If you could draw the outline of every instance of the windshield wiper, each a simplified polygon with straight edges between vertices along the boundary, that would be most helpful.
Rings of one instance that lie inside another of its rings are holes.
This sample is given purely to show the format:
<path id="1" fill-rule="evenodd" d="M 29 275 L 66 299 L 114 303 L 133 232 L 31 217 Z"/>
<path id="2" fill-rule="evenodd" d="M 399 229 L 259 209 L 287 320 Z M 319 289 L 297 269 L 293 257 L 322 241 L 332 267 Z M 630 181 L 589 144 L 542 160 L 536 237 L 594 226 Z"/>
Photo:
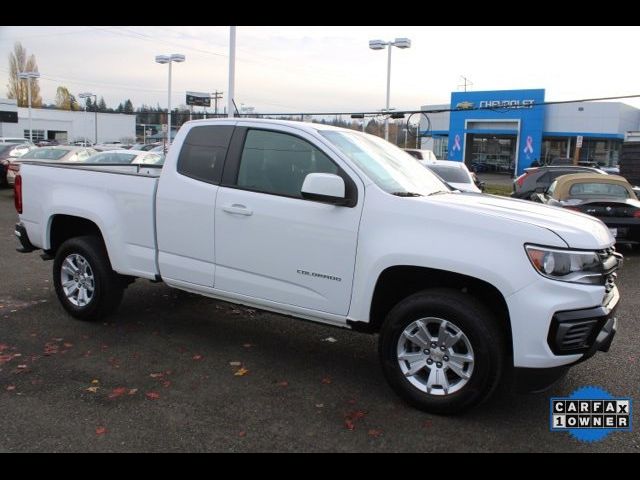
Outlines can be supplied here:
<path id="1" fill-rule="evenodd" d="M 419 197 L 424 195 L 418 193 L 412 192 L 399 191 L 397 192 L 391 192 L 391 194 L 396 196 L 403 197 Z"/>
<path id="2" fill-rule="evenodd" d="M 441 190 L 437 191 L 435 191 L 428 194 L 428 196 L 430 196 L 440 194 L 444 194 L 451 193 L 451 191 Z"/>

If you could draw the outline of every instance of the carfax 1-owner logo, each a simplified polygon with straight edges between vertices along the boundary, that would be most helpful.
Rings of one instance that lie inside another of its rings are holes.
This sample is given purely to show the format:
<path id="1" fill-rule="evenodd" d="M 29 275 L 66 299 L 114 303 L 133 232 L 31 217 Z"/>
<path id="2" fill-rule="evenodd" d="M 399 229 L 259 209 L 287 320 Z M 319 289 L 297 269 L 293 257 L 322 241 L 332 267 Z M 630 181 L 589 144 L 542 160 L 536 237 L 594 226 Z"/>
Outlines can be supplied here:
<path id="1" fill-rule="evenodd" d="M 551 431 L 559 431 L 568 432 L 579 441 L 592 442 L 602 440 L 615 431 L 631 431 L 631 422 L 632 402 L 631 398 L 616 398 L 606 391 L 597 387 L 583 387 L 576 390 L 568 397 L 556 397 L 550 399 L 551 414 L 550 412 Z"/>

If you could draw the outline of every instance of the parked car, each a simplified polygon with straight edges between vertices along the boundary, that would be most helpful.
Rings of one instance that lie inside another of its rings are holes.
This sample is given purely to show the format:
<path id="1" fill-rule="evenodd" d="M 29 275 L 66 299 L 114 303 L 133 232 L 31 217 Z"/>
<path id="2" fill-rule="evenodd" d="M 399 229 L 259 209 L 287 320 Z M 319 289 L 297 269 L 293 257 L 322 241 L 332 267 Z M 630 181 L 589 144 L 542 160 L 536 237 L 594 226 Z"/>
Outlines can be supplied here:
<path id="1" fill-rule="evenodd" d="M 620 175 L 620 168 L 618 165 L 610 166 L 606 166 L 600 165 L 598 168 L 608 174 L 619 175 Z"/>
<path id="2" fill-rule="evenodd" d="M 135 150 L 128 150 L 119 149 L 115 150 L 100 152 L 84 160 L 84 163 L 97 164 L 134 164 L 161 165 L 164 161 L 164 155 L 158 153 Z"/>
<path id="3" fill-rule="evenodd" d="M 476 176 L 474 180 L 474 174 L 471 173 L 463 162 L 455 161 L 433 160 L 429 161 L 425 161 L 424 166 L 432 171 L 453 188 L 465 192 L 481 193 L 482 191 L 478 184 L 484 188 L 484 184 L 478 181 Z"/>
<path id="4" fill-rule="evenodd" d="M 21 161 L 30 160 L 41 162 L 81 162 L 93 155 L 97 153 L 94 149 L 81 147 L 69 146 L 53 146 L 51 147 L 44 147 L 36 148 L 26 153 L 20 157 L 10 157 L 8 160 L 7 181 L 9 185 L 13 185 L 16 176 L 20 169 Z"/>
<path id="5" fill-rule="evenodd" d="M 404 151 L 405 151 L 417 159 L 421 163 L 423 164 L 428 161 L 436 161 L 437 159 L 433 151 L 426 149 L 409 149 L 405 148 Z"/>
<path id="6" fill-rule="evenodd" d="M 157 142 L 153 142 L 155 143 L 141 144 L 143 143 L 135 144 L 131 147 L 131 150 L 147 151 L 151 151 L 153 149 L 159 146 L 162 146 L 162 143 Z"/>
<path id="7" fill-rule="evenodd" d="M 24 163 L 16 180 L 15 203 L 20 219 L 14 230 L 24 253 L 44 249 L 43 259 L 53 259 L 53 284 L 60 303 L 71 317 L 94 321 L 116 311 L 127 285 L 139 278 L 165 282 L 168 286 L 231 302 L 363 332 L 379 333 L 378 352 L 384 375 L 395 392 L 413 406 L 435 413 L 457 413 L 485 401 L 506 378 L 516 378 L 518 388 L 540 389 L 563 376 L 570 366 L 608 349 L 616 332 L 616 310 L 620 297 L 615 281 L 622 256 L 613 250 L 614 237 L 600 220 L 568 210 L 495 196 L 462 194 L 449 189 L 438 177 L 395 146 L 375 136 L 328 125 L 268 119 L 231 118 L 190 121 L 181 126 L 163 168 L 123 174 L 120 166 L 89 169 L 72 163 L 65 166 Z M 591 372 L 593 382 L 598 380 L 598 372 Z"/>
<path id="8" fill-rule="evenodd" d="M 554 180 L 560 176 L 572 173 L 592 173 L 606 175 L 604 171 L 598 169 L 587 167 L 568 165 L 566 166 L 548 166 L 527 168 L 524 173 L 515 179 L 513 183 L 513 191 L 510 197 L 525 199 L 529 199 L 533 193 L 541 193 L 545 192 Z"/>
<path id="9" fill-rule="evenodd" d="M 36 148 L 33 144 L 27 143 L 18 144 L 10 143 L 2 143 L 0 146 L 0 186 L 7 186 L 7 173 L 10 162 L 9 158 L 17 158 L 21 157 L 32 149 Z"/>
<path id="10" fill-rule="evenodd" d="M 54 139 L 43 139 L 36 142 L 35 141 L 36 146 L 40 147 L 44 147 L 55 146 L 59 145 L 58 141 Z"/>
<path id="11" fill-rule="evenodd" d="M 31 143 L 28 141 L 29 140 L 22 137 L 0 137 L 0 144 L 9 143 L 20 144 L 27 143 Z"/>
<path id="12" fill-rule="evenodd" d="M 623 177 L 611 175 L 604 176 L 591 173 L 566 174 L 555 180 L 544 194 L 538 193 L 534 194 L 534 200 L 553 206 L 557 206 L 591 215 L 601 220 L 606 224 L 618 244 L 640 245 L 640 203 L 632 187 Z"/>

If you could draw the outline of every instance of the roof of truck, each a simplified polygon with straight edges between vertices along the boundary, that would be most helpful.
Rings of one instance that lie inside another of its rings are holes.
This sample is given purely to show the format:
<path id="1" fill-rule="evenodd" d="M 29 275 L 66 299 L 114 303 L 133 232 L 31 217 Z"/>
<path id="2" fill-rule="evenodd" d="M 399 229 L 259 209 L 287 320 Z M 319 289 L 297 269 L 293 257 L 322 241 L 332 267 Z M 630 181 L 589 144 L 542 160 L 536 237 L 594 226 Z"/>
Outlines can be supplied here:
<path id="1" fill-rule="evenodd" d="M 267 119 L 247 118 L 239 118 L 236 117 L 232 118 L 205 119 L 197 120 L 193 120 L 185 123 L 184 125 L 194 124 L 195 125 L 212 125 L 218 123 L 223 123 L 225 124 L 242 122 L 245 121 L 253 123 L 258 123 L 280 125 L 290 126 L 290 127 L 308 131 L 317 130 L 333 130 L 354 132 L 354 130 L 320 123 L 316 123 L 288 120 Z"/>

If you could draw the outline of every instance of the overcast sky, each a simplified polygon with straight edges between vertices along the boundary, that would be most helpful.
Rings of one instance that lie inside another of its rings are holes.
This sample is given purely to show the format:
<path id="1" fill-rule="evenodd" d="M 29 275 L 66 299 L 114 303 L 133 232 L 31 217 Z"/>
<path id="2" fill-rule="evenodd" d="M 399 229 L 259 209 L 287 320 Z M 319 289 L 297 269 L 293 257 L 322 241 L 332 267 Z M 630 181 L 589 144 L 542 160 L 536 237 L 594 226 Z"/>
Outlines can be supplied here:
<path id="1" fill-rule="evenodd" d="M 473 81 L 472 90 L 546 88 L 546 100 L 564 100 L 595 97 L 640 94 L 640 66 L 633 55 L 640 33 L 639 27 L 363 27 L 239 27 L 237 31 L 236 101 L 265 112 L 377 110 L 385 106 L 387 52 L 368 49 L 368 40 L 407 37 L 413 42 L 410 49 L 393 49 L 392 64 L 391 106 L 400 109 L 414 109 L 426 104 L 448 103 L 452 91 L 460 90 L 461 74 Z M 129 97 L 136 107 L 143 103 L 166 106 L 168 66 L 154 63 L 154 55 L 172 53 L 186 54 L 186 62 L 173 67 L 172 105 L 183 104 L 186 90 L 210 92 L 216 89 L 224 91 L 226 102 L 229 27 L 119 27 L 99 26 L 13 27 L 2 26 L 0 30 L 0 97 L 6 97 L 8 58 L 16 40 L 36 56 L 41 75 L 41 92 L 45 102 L 53 103 L 57 86 L 65 84 L 75 95 L 84 90 L 103 96 L 111 108 Z M 640 108 L 640 98 L 624 101 Z"/>

